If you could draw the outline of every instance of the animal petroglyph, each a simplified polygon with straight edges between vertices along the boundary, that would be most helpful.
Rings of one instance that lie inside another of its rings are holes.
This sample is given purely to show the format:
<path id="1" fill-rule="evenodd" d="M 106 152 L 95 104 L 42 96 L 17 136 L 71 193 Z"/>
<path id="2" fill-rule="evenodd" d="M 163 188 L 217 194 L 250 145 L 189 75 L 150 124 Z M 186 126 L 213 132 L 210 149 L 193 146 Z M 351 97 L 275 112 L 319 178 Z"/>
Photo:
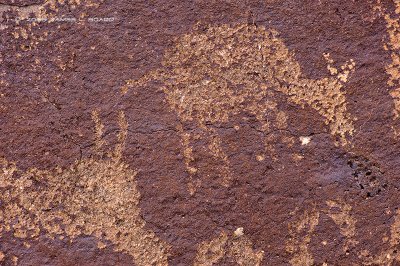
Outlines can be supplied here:
<path id="1" fill-rule="evenodd" d="M 228 185 L 232 175 L 229 158 L 222 146 L 222 141 L 213 125 L 220 123 L 228 122 L 231 116 L 242 113 L 248 113 L 256 117 L 261 131 L 265 133 L 265 148 L 267 153 L 273 154 L 273 143 L 278 139 L 275 135 L 276 131 L 287 128 L 287 115 L 279 108 L 275 100 L 277 94 L 286 94 L 288 102 L 296 104 L 301 107 L 309 106 L 322 116 L 331 133 L 337 140 L 337 144 L 348 145 L 347 139 L 354 131 L 352 118 L 347 111 L 345 93 L 342 88 L 354 68 L 355 62 L 351 59 L 339 69 L 335 68 L 329 54 L 324 55 L 328 62 L 328 68 L 332 75 L 318 80 L 309 79 L 303 76 L 299 64 L 280 38 L 275 30 L 267 30 L 263 26 L 246 25 L 232 26 L 210 26 L 204 31 L 198 28 L 176 39 L 175 45 L 165 52 L 162 68 L 153 71 L 136 80 L 128 80 L 122 90 L 126 92 L 128 88 L 145 86 L 149 81 L 157 81 L 162 83 L 162 88 L 172 109 L 177 113 L 182 123 L 193 121 L 203 130 L 202 138 L 208 140 L 210 153 L 221 162 L 220 174 L 223 178 L 222 184 Z M 185 126 L 180 127 L 186 148 L 190 147 L 190 139 L 185 132 Z M 192 176 L 198 170 L 191 165 L 192 157 L 186 160 L 188 171 Z"/>
<path id="2" fill-rule="evenodd" d="M 229 235 L 225 232 L 223 232 L 217 237 L 209 241 L 205 241 L 199 245 L 197 254 L 195 259 L 194 266 L 211 266 L 216 264 L 222 259 L 226 256 L 235 260 L 238 265 L 249 266 L 259 266 L 262 260 L 264 255 L 264 251 L 257 251 L 253 250 L 252 244 L 250 240 L 242 233 L 238 234 L 235 230 L 235 233 Z"/>
<path id="3" fill-rule="evenodd" d="M 102 151 L 104 142 L 102 138 L 104 126 L 97 111 L 92 111 L 92 118 L 95 124 L 95 140 L 94 151 L 96 155 L 91 158 L 83 158 L 66 169 L 57 168 L 49 170 L 41 170 L 34 168 L 22 173 L 16 165 L 5 160 L 0 161 L 2 166 L 0 174 L 0 232 L 9 231 L 13 232 L 15 237 L 33 239 L 43 233 L 52 238 L 57 237 L 62 238 L 66 236 L 73 239 L 81 235 L 94 235 L 100 240 L 110 241 L 115 246 L 115 250 L 125 252 L 133 256 L 136 265 L 167 265 L 168 245 L 156 237 L 154 233 L 145 229 L 145 222 L 141 217 L 138 205 L 140 197 L 135 178 L 136 172 L 130 169 L 128 165 L 121 160 L 127 134 L 128 125 L 123 112 L 119 112 L 118 119 L 120 130 L 117 136 L 118 140 L 114 149 L 107 152 Z"/>

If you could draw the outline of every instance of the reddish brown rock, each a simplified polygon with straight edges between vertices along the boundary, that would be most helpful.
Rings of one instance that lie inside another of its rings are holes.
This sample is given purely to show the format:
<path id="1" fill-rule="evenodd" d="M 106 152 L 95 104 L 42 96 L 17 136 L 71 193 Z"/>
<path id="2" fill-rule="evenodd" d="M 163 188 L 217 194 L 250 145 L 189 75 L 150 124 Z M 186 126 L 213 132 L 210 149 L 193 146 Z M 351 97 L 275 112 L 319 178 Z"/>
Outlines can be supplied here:
<path id="1" fill-rule="evenodd" d="M 15 265 L 399 265 L 400 225 L 398 186 L 400 171 L 399 44 L 400 2 L 396 0 L 346 1 L 106 1 L 84 0 L 65 1 L 48 0 L 44 1 L 1 1 L 0 6 L 0 265 Z"/>

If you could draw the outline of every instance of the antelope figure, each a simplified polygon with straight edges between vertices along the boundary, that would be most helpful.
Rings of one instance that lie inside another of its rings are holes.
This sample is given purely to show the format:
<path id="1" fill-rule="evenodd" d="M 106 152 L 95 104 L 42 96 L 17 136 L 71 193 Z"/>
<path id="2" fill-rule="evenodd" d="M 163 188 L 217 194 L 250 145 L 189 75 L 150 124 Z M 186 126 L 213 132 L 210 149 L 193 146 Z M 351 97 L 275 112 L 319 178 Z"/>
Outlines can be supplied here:
<path id="1" fill-rule="evenodd" d="M 192 177 L 198 170 L 191 165 L 194 159 L 190 143 L 193 137 L 190 131 L 185 130 L 184 122 L 194 121 L 203 131 L 202 137 L 209 141 L 208 149 L 214 157 L 222 162 L 221 173 L 224 185 L 228 185 L 232 177 L 229 160 L 221 145 L 221 139 L 212 125 L 229 121 L 230 116 L 244 112 L 254 115 L 260 124 L 260 128 L 265 134 L 265 151 L 273 154 L 273 147 L 269 144 L 274 131 L 287 128 L 286 114 L 277 107 L 274 97 L 277 93 L 286 95 L 288 101 L 296 104 L 301 107 L 308 105 L 324 118 L 330 132 L 336 139 L 336 144 L 348 145 L 347 137 L 354 132 L 352 119 L 346 110 L 345 92 L 341 90 L 355 64 L 352 59 L 339 69 L 331 65 L 333 61 L 328 54 L 323 54 L 328 62 L 328 69 L 332 76 L 316 80 L 303 77 L 299 64 L 280 38 L 275 30 L 268 30 L 263 27 L 248 24 L 232 26 L 211 26 L 204 30 L 195 27 L 193 32 L 177 38 L 174 46 L 165 53 L 161 68 L 151 72 L 136 80 L 127 80 L 122 90 L 126 92 L 128 88 L 145 86 L 149 81 L 157 81 L 162 83 L 162 88 L 172 109 L 176 112 L 182 124 L 178 126 L 182 139 L 186 166 L 192 180 L 189 185 L 189 191 L 193 194 L 196 187 Z"/>

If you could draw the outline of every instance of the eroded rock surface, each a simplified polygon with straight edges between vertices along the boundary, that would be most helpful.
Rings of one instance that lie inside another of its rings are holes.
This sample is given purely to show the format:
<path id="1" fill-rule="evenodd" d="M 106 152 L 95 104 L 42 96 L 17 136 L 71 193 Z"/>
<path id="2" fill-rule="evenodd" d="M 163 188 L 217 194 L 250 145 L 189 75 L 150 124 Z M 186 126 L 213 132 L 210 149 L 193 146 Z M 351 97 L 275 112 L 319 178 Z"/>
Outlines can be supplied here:
<path id="1" fill-rule="evenodd" d="M 400 216 L 398 191 L 400 178 L 400 61 L 399 56 L 400 0 L 338 1 L 168 1 L 23 0 L 0 2 L 0 265 L 359 265 L 400 265 Z"/>

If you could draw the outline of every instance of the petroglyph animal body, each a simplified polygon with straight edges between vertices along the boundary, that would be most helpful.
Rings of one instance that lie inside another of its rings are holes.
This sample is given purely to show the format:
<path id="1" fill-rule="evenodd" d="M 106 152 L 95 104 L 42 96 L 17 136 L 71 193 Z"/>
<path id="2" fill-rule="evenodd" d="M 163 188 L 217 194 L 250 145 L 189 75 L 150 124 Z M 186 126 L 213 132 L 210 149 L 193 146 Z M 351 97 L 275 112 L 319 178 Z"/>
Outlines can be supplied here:
<path id="1" fill-rule="evenodd" d="M 4 160 L 0 162 L 1 169 L 0 176 L 0 233 L 6 231 L 12 231 L 15 237 L 30 239 L 38 237 L 41 232 L 52 238 L 57 236 L 61 238 L 68 236 L 72 239 L 81 235 L 94 235 L 100 240 L 111 241 L 117 251 L 125 252 L 133 256 L 136 265 L 167 265 L 168 245 L 156 237 L 153 232 L 144 229 L 145 222 L 141 217 L 138 205 L 140 196 L 135 179 L 136 172 L 132 170 L 122 160 L 122 154 L 127 134 L 127 124 L 124 113 L 120 111 L 118 119 L 121 130 L 118 135 L 118 142 L 114 150 L 107 153 L 102 151 L 103 143 L 102 136 L 104 127 L 100 120 L 98 112 L 94 111 L 92 117 L 95 123 L 95 149 L 96 157 L 81 159 L 66 169 L 55 168 L 50 170 L 31 169 L 25 172 L 18 170 L 15 164 Z M 103 245 L 100 241 L 99 246 Z"/>
<path id="2" fill-rule="evenodd" d="M 276 141 L 274 131 L 287 128 L 287 115 L 279 109 L 274 97 L 278 94 L 285 94 L 289 102 L 294 103 L 301 107 L 310 106 L 322 117 L 339 144 L 344 145 L 348 143 L 347 137 L 351 135 L 354 130 L 351 116 L 347 113 L 345 93 L 342 88 L 356 64 L 351 60 L 341 67 L 340 71 L 332 65 L 333 61 L 328 54 L 324 55 L 328 62 L 328 68 L 332 75 L 319 80 L 309 79 L 303 76 L 298 62 L 274 30 L 268 30 L 263 27 L 245 24 L 232 27 L 226 25 L 210 27 L 204 30 L 196 28 L 190 33 L 177 38 L 174 46 L 165 53 L 162 68 L 149 73 L 137 80 L 128 80 L 121 91 L 126 92 L 128 88 L 144 86 L 150 81 L 159 81 L 171 107 L 178 115 L 182 122 L 195 121 L 204 131 L 203 135 L 209 142 L 209 149 L 214 157 L 222 161 L 223 184 L 227 185 L 232 177 L 228 157 L 221 145 L 222 141 L 212 125 L 229 121 L 229 117 L 241 113 L 248 113 L 255 116 L 260 124 L 260 128 L 265 134 L 265 148 L 270 155 L 274 151 L 270 141 Z M 185 132 L 185 127 L 179 126 L 183 138 L 182 142 L 188 156 L 185 161 L 189 173 L 194 174 L 198 170 L 190 165 L 193 160 L 190 143 L 192 137 L 189 132 Z"/>

